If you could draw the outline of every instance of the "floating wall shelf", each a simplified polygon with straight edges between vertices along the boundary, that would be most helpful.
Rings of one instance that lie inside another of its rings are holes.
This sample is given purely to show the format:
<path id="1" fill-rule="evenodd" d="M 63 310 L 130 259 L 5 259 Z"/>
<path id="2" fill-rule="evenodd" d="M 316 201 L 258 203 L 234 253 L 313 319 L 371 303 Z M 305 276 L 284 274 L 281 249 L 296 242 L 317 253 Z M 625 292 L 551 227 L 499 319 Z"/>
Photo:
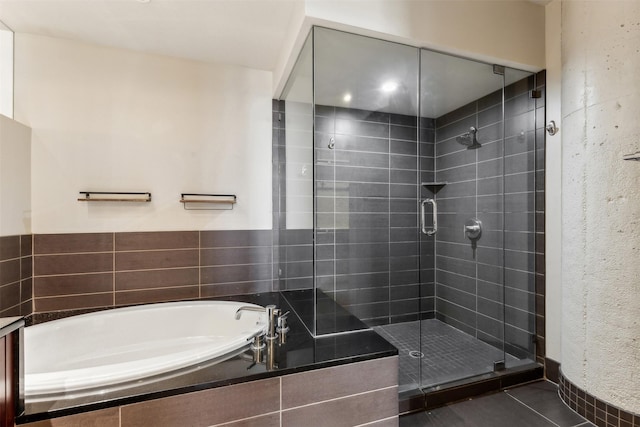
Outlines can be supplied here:
<path id="1" fill-rule="evenodd" d="M 183 203 L 184 209 L 189 210 L 233 210 L 233 205 L 237 203 L 237 199 L 236 195 L 212 194 L 188 193 L 182 193 L 179 202 Z"/>
<path id="2" fill-rule="evenodd" d="M 82 191 L 78 193 L 85 196 L 77 199 L 78 201 L 95 202 L 151 202 L 152 197 L 150 192 L 106 192 L 86 191 Z"/>
<path id="3" fill-rule="evenodd" d="M 422 182 L 421 185 L 430 191 L 435 194 L 443 188 L 447 183 L 448 182 Z"/>

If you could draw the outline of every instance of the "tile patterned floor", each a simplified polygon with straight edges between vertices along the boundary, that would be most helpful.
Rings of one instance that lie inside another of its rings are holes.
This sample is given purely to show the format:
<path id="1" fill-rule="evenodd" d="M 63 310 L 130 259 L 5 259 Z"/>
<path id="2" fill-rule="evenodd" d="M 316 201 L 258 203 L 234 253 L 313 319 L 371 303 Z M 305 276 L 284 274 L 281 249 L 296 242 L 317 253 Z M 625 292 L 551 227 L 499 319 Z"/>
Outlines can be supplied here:
<path id="1" fill-rule="evenodd" d="M 595 427 L 565 405 L 558 396 L 556 384 L 546 381 L 541 381 L 517 387 L 491 395 L 483 396 L 429 411 L 407 415 L 400 417 L 400 427 L 575 427 Z"/>
<path id="2" fill-rule="evenodd" d="M 420 363 L 422 367 L 423 387 L 439 384 L 480 374 L 493 371 L 493 361 L 503 360 L 502 351 L 472 336 L 436 319 L 422 320 L 422 329 L 419 321 L 394 324 L 374 327 L 377 332 L 398 348 L 400 357 L 399 382 L 400 390 L 416 388 L 420 378 Z M 420 359 L 411 357 L 409 352 L 422 350 L 424 357 Z M 516 360 L 512 356 L 506 355 L 509 359 Z"/>

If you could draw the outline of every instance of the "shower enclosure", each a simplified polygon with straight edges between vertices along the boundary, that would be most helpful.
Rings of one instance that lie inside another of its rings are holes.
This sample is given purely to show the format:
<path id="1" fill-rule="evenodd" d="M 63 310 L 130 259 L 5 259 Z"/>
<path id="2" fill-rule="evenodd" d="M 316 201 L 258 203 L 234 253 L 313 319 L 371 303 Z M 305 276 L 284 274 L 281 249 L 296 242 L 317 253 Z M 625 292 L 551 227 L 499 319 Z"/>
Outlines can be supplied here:
<path id="1" fill-rule="evenodd" d="M 531 73 L 315 26 L 305 43 L 283 93 L 285 126 L 278 145 L 278 223 L 280 288 L 303 318 L 308 330 L 315 335 L 346 333 L 372 327 L 400 349 L 400 392 L 433 387 L 535 361 L 535 280 L 536 156 L 543 141 L 536 134 L 537 103 L 536 76 Z"/>

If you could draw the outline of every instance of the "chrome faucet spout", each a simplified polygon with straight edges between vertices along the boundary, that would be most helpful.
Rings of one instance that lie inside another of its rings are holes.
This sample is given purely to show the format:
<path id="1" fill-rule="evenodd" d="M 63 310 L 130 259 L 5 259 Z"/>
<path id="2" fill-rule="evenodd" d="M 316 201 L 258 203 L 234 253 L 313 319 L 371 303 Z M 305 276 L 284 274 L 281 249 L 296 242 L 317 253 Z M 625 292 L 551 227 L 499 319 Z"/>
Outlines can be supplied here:
<path id="1" fill-rule="evenodd" d="M 242 314 L 242 312 L 247 311 L 257 312 L 266 314 L 266 318 L 267 323 L 266 328 L 266 340 L 275 340 L 278 336 L 276 329 L 278 319 L 281 315 L 281 311 L 274 305 L 267 305 L 265 308 L 253 306 L 242 306 L 238 308 L 235 314 L 235 319 L 239 320 Z"/>
<path id="2" fill-rule="evenodd" d="M 235 319 L 238 320 L 241 318 L 242 312 L 247 311 L 257 312 L 262 313 L 266 313 L 266 312 L 265 308 L 261 307 L 247 306 L 243 306 L 239 308 L 238 309 L 235 314 Z"/>

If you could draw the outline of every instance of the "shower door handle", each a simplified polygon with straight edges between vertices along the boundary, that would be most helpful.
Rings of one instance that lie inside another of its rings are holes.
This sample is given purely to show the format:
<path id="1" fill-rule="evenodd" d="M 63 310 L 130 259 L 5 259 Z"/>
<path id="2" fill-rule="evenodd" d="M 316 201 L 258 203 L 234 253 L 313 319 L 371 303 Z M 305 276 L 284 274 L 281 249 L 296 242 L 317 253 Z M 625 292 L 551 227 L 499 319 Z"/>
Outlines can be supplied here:
<path id="1" fill-rule="evenodd" d="M 429 236 L 434 235 L 437 231 L 437 204 L 435 200 L 430 198 L 424 199 L 421 203 L 421 229 L 422 233 Z M 432 228 L 427 230 L 426 222 L 426 218 L 425 205 L 428 203 L 432 204 L 432 211 L 433 215 Z"/>

